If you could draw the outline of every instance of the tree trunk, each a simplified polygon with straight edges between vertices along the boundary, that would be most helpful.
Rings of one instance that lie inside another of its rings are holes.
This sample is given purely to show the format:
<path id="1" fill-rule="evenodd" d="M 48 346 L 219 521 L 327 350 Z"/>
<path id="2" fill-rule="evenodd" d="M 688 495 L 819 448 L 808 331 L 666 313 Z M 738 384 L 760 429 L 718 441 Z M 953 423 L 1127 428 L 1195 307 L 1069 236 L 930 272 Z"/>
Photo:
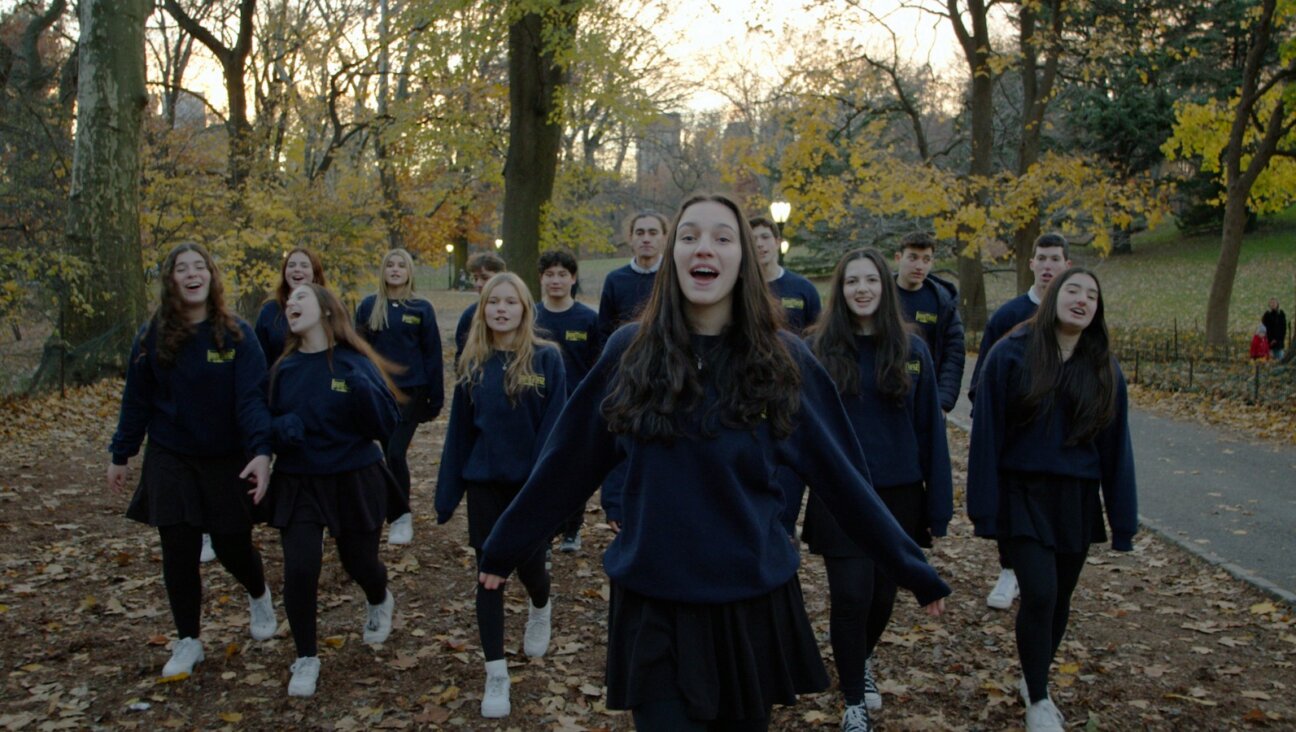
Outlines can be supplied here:
<path id="1" fill-rule="evenodd" d="M 509 97 L 510 101 L 509 144 L 504 172 L 503 253 L 511 271 L 518 273 L 534 293 L 539 293 L 539 277 L 536 271 L 543 206 L 551 200 L 562 141 L 558 92 L 566 80 L 566 71 L 556 61 L 556 44 L 568 41 L 575 34 L 578 0 L 560 0 L 556 11 L 545 16 L 534 13 L 522 14 L 511 23 L 509 30 Z"/>
<path id="2" fill-rule="evenodd" d="M 1230 187 L 1226 202 L 1220 254 L 1212 279 L 1205 320 L 1207 345 L 1227 346 L 1230 302 L 1248 215 L 1247 203 L 1249 196 L 1250 187 L 1235 185 Z"/>
<path id="3" fill-rule="evenodd" d="M 968 0 L 967 13 L 971 21 L 971 29 L 965 24 L 957 0 L 946 0 L 950 18 L 963 51 L 970 75 L 971 161 L 968 174 L 988 182 L 992 169 L 993 139 L 993 70 L 989 63 L 990 47 L 988 24 L 988 8 L 984 0 Z M 958 262 L 960 307 L 962 320 L 967 330 L 981 330 L 986 322 L 986 301 L 983 270 L 980 251 L 964 251 L 967 241 L 961 232 L 958 238 L 959 252 Z M 980 206 L 986 207 L 988 195 L 984 189 L 977 189 L 970 192 L 970 198 Z"/>
<path id="4" fill-rule="evenodd" d="M 142 116 L 146 104 L 144 30 L 152 4 L 147 0 L 81 0 L 77 126 L 66 230 L 67 254 L 90 269 L 82 276 L 65 278 L 60 290 L 62 334 L 51 338 L 32 387 L 47 388 L 65 378 L 74 383 L 88 383 L 108 374 L 121 372 L 137 325 L 144 319 L 146 306 L 139 234 L 139 156 Z"/>

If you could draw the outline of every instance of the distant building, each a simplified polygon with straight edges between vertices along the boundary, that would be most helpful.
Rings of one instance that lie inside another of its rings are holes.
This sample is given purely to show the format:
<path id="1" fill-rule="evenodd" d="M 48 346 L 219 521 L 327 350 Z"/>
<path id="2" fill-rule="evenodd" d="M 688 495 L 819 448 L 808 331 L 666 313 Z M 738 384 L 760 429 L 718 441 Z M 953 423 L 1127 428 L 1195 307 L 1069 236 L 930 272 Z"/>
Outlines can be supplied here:
<path id="1" fill-rule="evenodd" d="M 206 105 L 200 98 L 188 91 L 180 90 L 175 103 L 175 129 L 203 130 L 207 125 L 207 110 Z"/>
<path id="2" fill-rule="evenodd" d="M 676 201 L 680 195 L 671 173 L 672 166 L 679 160 L 681 151 L 682 117 L 677 113 L 669 113 L 661 116 L 649 125 L 636 146 L 636 184 L 640 198 L 649 201 Z"/>

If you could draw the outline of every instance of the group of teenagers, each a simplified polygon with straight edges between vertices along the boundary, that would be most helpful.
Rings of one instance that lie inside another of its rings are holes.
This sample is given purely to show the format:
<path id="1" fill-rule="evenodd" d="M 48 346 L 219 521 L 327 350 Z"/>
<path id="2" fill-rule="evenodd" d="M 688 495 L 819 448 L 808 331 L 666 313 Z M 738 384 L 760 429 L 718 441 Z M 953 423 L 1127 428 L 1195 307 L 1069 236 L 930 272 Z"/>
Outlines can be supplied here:
<path id="1" fill-rule="evenodd" d="M 813 284 L 778 264 L 779 227 L 765 218 L 748 219 L 732 197 L 707 194 L 685 199 L 674 219 L 643 211 L 628 219 L 633 261 L 607 275 L 597 312 L 574 300 L 578 263 L 567 251 L 540 256 L 541 301 L 493 254 L 469 262 L 480 296 L 457 326 L 450 416 L 434 495 L 437 523 L 447 523 L 466 497 L 468 533 L 478 572 L 476 615 L 486 670 L 480 714 L 495 719 L 511 713 L 504 633 L 504 581 L 516 571 L 530 602 L 521 650 L 534 659 L 549 650 L 553 604 L 546 556 L 555 537 L 562 551 L 577 551 L 585 504 L 597 489 L 614 536 L 602 559 L 611 586 L 605 677 L 608 708 L 630 710 L 639 730 L 766 730 L 772 709 L 830 685 L 797 578 L 800 540 L 824 559 L 830 594 L 830 641 L 844 703 L 842 730 L 867 731 L 882 700 L 871 663 L 901 587 L 931 616 L 942 615 L 950 590 L 922 553 L 952 520 L 953 487 L 944 416 L 959 397 L 964 352 L 953 287 L 930 275 L 936 241 L 922 232 L 901 239 L 895 275 L 883 253 L 869 247 L 849 252 L 836 264 L 823 305 Z M 324 528 L 333 536 L 342 565 L 367 596 L 364 641 L 381 644 L 391 632 L 394 602 L 378 551 L 384 522 L 390 544 L 412 539 L 407 448 L 418 424 L 437 417 L 444 403 L 441 344 L 431 304 L 414 293 L 412 259 L 399 248 L 383 257 L 377 290 L 351 315 L 327 285 L 318 255 L 300 248 L 285 256 L 279 287 L 253 328 L 228 311 L 216 265 L 202 246 L 184 242 L 164 261 L 159 305 L 132 348 L 108 478 L 110 488 L 126 489 L 129 461 L 148 437 L 141 477 L 126 515 L 159 529 L 164 580 L 178 636 L 162 675 L 189 673 L 202 658 L 200 556 L 205 532 L 220 563 L 248 590 L 252 637 L 270 638 L 278 625 L 251 527 L 264 521 L 282 532 L 285 610 L 297 652 L 287 693 L 310 697 L 318 681 L 316 607 Z M 1048 233 L 1036 241 L 1031 262 L 1036 284 L 990 319 L 975 373 L 966 507 L 976 535 L 997 540 L 1003 567 L 989 604 L 1007 608 L 1020 593 L 1016 632 L 1027 730 L 1062 730 L 1064 718 L 1048 695 L 1048 671 L 1067 627 L 1071 598 L 1092 542 L 1130 551 L 1138 522 L 1124 378 L 1109 350 L 1100 285 L 1094 272 L 1070 266 L 1066 238 Z"/>

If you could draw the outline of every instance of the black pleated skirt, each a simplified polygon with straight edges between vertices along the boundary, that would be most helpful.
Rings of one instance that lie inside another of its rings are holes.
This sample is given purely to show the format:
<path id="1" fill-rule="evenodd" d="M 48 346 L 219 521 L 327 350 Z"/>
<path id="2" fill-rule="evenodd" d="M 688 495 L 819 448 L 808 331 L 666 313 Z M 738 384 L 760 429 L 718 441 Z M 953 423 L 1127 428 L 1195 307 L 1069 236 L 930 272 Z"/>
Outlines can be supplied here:
<path id="1" fill-rule="evenodd" d="M 1000 498 L 997 525 L 998 536 L 1003 539 L 1021 537 L 1032 538 L 1059 553 L 1079 553 L 1087 551 L 1090 544 L 1105 542 L 1107 538 L 1102 511 L 1098 481 L 1040 473 L 1002 472 L 1000 476 Z"/>
<path id="2" fill-rule="evenodd" d="M 756 598 L 721 604 L 682 603 L 648 597 L 612 584 L 607 663 L 608 708 L 631 709 L 645 703 L 675 698 L 682 699 L 690 717 L 699 720 L 737 720 L 765 718 L 773 705 L 793 705 L 798 695 L 826 690 L 829 680 L 805 610 L 799 581 L 795 577 L 779 588 Z"/>
<path id="3" fill-rule="evenodd" d="M 841 557 L 867 557 L 866 553 L 841 529 L 825 503 L 812 493 L 807 503 L 806 514 L 803 525 L 802 538 L 807 544 L 811 553 L 824 556 Z M 932 545 L 932 538 L 925 519 L 925 490 L 921 481 L 912 484 L 876 488 L 877 493 L 905 533 L 921 547 L 929 549 Z"/>
<path id="4" fill-rule="evenodd" d="M 402 497 L 395 479 L 381 460 L 362 468 L 334 474 L 315 475 L 274 471 L 270 488 L 263 502 L 269 524 L 278 528 L 300 523 L 313 523 L 326 527 L 333 536 L 354 533 L 368 533 L 382 529 L 382 525 L 410 511 L 408 501 Z"/>
<path id="5" fill-rule="evenodd" d="M 150 443 L 145 450 L 139 483 L 126 512 L 127 518 L 157 527 L 185 524 L 201 529 L 205 532 L 220 534 L 249 532 L 254 522 L 253 504 L 248 493 L 254 485 L 238 476 L 249 461 L 240 454 L 212 457 L 183 455 Z"/>

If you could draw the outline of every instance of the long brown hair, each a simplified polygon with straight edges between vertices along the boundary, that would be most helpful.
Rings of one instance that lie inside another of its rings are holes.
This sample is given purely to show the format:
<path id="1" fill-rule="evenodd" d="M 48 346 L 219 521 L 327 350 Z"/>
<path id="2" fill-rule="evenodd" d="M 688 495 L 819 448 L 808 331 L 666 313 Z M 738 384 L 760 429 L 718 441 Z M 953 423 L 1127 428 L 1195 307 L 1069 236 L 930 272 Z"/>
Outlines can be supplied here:
<path id="1" fill-rule="evenodd" d="M 159 363 L 167 368 L 173 366 L 178 352 L 195 331 L 195 327 L 186 320 L 183 312 L 182 299 L 174 279 L 175 262 L 180 254 L 194 252 L 201 256 L 210 275 L 209 291 L 206 304 L 207 319 L 211 324 L 213 337 L 218 349 L 224 350 L 226 339 L 236 343 L 244 338 L 235 316 L 225 305 L 223 284 L 217 265 L 207 250 L 197 242 L 185 241 L 172 248 L 161 265 L 159 303 L 149 325 L 156 338 L 155 349 Z"/>
<path id="2" fill-rule="evenodd" d="M 391 376 L 405 372 L 405 367 L 394 363 L 381 356 L 356 331 L 345 307 L 337 295 L 326 287 L 316 283 L 307 283 L 300 286 L 310 288 L 318 300 L 321 312 L 321 320 L 327 340 L 327 358 L 331 369 L 333 348 L 340 343 L 361 354 L 375 365 L 387 387 L 399 403 L 407 402 L 407 396 L 395 386 Z M 272 395 L 279 365 L 290 355 L 300 350 L 302 338 L 289 330 L 286 335 L 284 352 L 272 367 L 271 386 Z"/>
<path id="3" fill-rule="evenodd" d="M 324 287 L 328 287 L 321 259 L 317 253 L 305 247 L 296 247 L 287 253 L 283 258 L 281 265 L 280 280 L 275 292 L 275 298 L 282 312 L 293 287 L 289 285 L 286 279 L 286 267 L 289 260 L 295 254 L 303 254 L 309 260 L 312 270 L 313 277 L 312 282 Z"/>
<path id="4" fill-rule="evenodd" d="M 501 272 L 493 276 L 483 287 L 465 342 L 463 351 L 456 365 L 457 383 L 470 387 L 480 382 L 483 369 L 495 350 L 490 329 L 485 322 L 488 297 L 502 284 L 511 284 L 517 292 L 522 305 L 522 317 L 514 337 L 512 352 L 505 373 L 504 382 L 505 392 L 512 403 L 528 388 L 541 389 L 535 385 L 533 362 L 536 349 L 547 346 L 558 348 L 556 344 L 534 334 L 535 308 L 533 298 L 523 280 L 515 273 Z"/>
<path id="5" fill-rule="evenodd" d="M 1105 322 L 1102 292 L 1097 276 L 1089 269 L 1073 267 L 1058 275 L 1049 285 L 1035 315 L 1020 327 L 1030 327 L 1025 353 L 1026 391 L 1021 403 L 1030 416 L 1039 417 L 1053 408 L 1057 394 L 1064 394 L 1070 403 L 1069 426 L 1066 444 L 1075 445 L 1091 440 L 1116 417 L 1115 369 L 1109 346 L 1109 335 Z M 1097 307 L 1092 321 L 1081 333 L 1069 360 L 1063 361 L 1056 333 L 1059 296 L 1066 282 L 1080 274 L 1092 277 L 1099 290 Z"/>
<path id="6" fill-rule="evenodd" d="M 640 320 L 641 327 L 622 357 L 618 373 L 601 408 L 611 430 L 647 440 L 675 438 L 684 434 L 681 416 L 701 404 L 704 392 L 693 348 L 674 253 L 680 220 L 689 207 L 702 202 L 716 202 L 732 211 L 737 221 L 742 255 L 738 277 L 734 285 L 732 321 L 721 336 L 721 344 L 710 367 L 720 397 L 716 407 L 722 425 L 750 429 L 767 417 L 774 436 L 782 438 L 791 433 L 798 408 L 801 378 L 798 365 L 777 332 L 781 317 L 764 281 L 757 259 L 752 233 L 740 206 L 728 196 L 703 194 L 690 197 L 681 206 L 673 222 L 652 293 Z"/>
<path id="7" fill-rule="evenodd" d="M 858 394 L 860 389 L 858 354 L 854 337 L 859 321 L 847 304 L 843 289 L 847 266 L 854 261 L 867 260 L 874 264 L 881 279 L 881 293 L 873 321 L 876 346 L 876 386 L 882 395 L 902 404 L 913 383 L 905 366 L 910 354 L 909 333 L 901 311 L 896 285 L 883 255 L 875 248 L 864 248 L 852 251 L 843 256 L 834 269 L 827 304 L 809 334 L 811 348 L 842 394 Z"/>

